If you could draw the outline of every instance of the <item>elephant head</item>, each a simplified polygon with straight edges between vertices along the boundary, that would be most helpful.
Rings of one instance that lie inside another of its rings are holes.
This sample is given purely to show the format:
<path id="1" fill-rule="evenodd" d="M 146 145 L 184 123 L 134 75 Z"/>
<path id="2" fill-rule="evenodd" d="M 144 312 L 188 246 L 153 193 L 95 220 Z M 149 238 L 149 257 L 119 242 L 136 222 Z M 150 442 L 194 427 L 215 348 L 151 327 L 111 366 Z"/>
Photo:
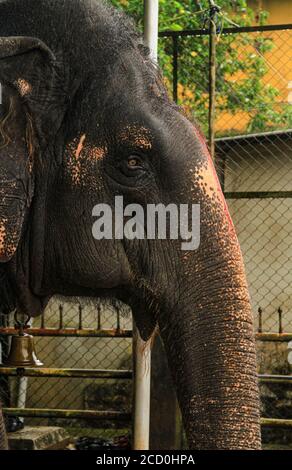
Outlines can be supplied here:
<path id="1" fill-rule="evenodd" d="M 216 174 L 203 137 L 199 131 L 168 98 L 160 75 L 129 21 L 120 13 L 101 2 L 81 0 L 5 0 L 0 3 L 0 79 L 2 87 L 0 162 L 0 272 L 1 276 L 0 303 L 2 310 L 9 310 L 14 306 L 33 316 L 41 314 L 49 298 L 54 294 L 117 298 L 129 304 L 142 337 L 149 340 L 157 323 L 163 339 L 176 388 L 190 447 L 200 449 L 255 449 L 260 447 L 259 408 L 252 315 L 240 248 Z M 95 239 L 92 233 L 94 206 L 104 204 L 113 208 L 118 195 L 127 204 L 138 204 L 145 210 L 151 204 L 200 206 L 200 242 L 196 249 L 182 249 L 181 240 L 170 237 L 146 239 L 119 237 Z"/>

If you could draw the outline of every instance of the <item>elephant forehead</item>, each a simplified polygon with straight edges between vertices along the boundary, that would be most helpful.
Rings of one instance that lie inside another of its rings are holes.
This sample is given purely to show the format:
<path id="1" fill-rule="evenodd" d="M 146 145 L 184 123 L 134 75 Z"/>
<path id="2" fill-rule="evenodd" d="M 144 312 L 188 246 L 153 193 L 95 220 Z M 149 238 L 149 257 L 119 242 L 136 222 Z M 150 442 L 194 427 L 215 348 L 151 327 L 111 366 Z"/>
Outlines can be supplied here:
<path id="1" fill-rule="evenodd" d="M 138 124 L 132 124 L 124 127 L 119 133 L 118 137 L 120 141 L 125 142 L 142 149 L 152 149 L 152 137 L 150 129 L 143 126 L 139 126 Z"/>

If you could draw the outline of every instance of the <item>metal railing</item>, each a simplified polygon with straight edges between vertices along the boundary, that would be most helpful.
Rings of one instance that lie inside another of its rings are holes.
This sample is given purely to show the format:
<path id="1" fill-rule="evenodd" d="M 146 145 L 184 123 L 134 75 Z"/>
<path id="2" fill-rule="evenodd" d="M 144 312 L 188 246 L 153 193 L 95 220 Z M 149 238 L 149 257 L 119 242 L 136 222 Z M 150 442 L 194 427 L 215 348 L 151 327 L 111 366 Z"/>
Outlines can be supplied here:
<path id="1" fill-rule="evenodd" d="M 83 309 L 79 304 L 78 309 L 78 328 L 70 328 L 64 327 L 64 308 L 62 304 L 59 307 L 59 312 L 58 327 L 46 327 L 46 318 L 44 313 L 40 320 L 40 327 L 28 327 L 25 332 L 36 337 L 63 338 L 69 337 L 76 338 L 132 338 L 133 334 L 132 329 L 122 329 L 120 323 L 120 313 L 118 308 L 116 314 L 116 323 L 115 328 L 103 329 L 101 323 L 101 311 L 98 307 L 97 324 L 97 329 L 91 328 L 83 328 Z M 92 369 L 43 367 L 39 368 L 29 367 L 21 368 L 1 366 L 0 371 L 0 377 L 15 377 L 22 378 L 26 377 L 47 378 L 65 378 L 100 379 L 129 380 L 133 379 L 133 370 Z M 87 419 L 114 420 L 130 421 L 131 417 L 131 413 L 126 413 L 108 410 L 104 411 L 88 410 L 36 408 L 14 407 L 4 407 L 4 413 L 9 416 L 53 418 Z M 10 326 L 0 327 L 0 337 L 9 337 L 18 334 L 18 330 Z"/>

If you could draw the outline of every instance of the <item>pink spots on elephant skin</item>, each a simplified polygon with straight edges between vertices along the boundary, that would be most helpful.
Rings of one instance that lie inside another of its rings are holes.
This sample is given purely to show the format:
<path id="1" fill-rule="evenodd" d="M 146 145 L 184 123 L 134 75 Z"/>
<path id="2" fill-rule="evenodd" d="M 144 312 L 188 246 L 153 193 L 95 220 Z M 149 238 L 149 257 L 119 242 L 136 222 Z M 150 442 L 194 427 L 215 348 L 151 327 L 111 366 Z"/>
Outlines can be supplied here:
<path id="1" fill-rule="evenodd" d="M 18 235 L 16 228 L 15 229 L 16 225 L 13 220 L 10 220 L 6 217 L 0 217 L 0 262 L 5 262 L 9 260 L 15 252 L 17 247 Z"/>
<path id="2" fill-rule="evenodd" d="M 76 159 L 78 159 L 83 148 L 84 142 L 86 138 L 86 136 L 87 135 L 83 134 L 80 139 L 76 149 L 75 154 Z"/>
<path id="3" fill-rule="evenodd" d="M 5 250 L 5 246 L 6 230 L 5 224 L 7 221 L 7 219 L 2 219 L 0 222 L 0 259 L 3 255 Z"/>
<path id="4" fill-rule="evenodd" d="M 14 82 L 19 91 L 20 95 L 24 97 L 24 96 L 29 95 L 32 91 L 32 86 L 28 81 L 23 78 L 19 78 Z"/>
<path id="5" fill-rule="evenodd" d="M 218 177 L 206 143 L 206 141 L 202 133 L 195 126 L 194 128 L 195 133 L 202 147 L 204 155 L 206 158 L 206 160 L 199 169 L 198 174 L 199 185 L 204 192 L 206 196 L 207 196 L 213 199 L 217 199 L 222 204 L 224 212 L 229 223 L 230 229 L 234 232 L 234 227 L 229 211 L 226 201 L 224 197 Z M 191 169 L 191 174 L 193 171 Z"/>
<path id="6" fill-rule="evenodd" d="M 105 145 L 96 146 L 86 141 L 86 134 L 82 134 L 79 138 L 77 137 L 67 144 L 65 154 L 65 161 L 67 173 L 73 186 L 84 187 L 95 189 L 99 189 L 100 187 L 101 176 L 97 166 L 98 162 L 102 160 L 107 155 L 107 146 Z"/>
<path id="7" fill-rule="evenodd" d="M 151 135 L 150 130 L 142 126 L 137 125 L 133 124 L 125 127 L 120 133 L 118 137 L 122 142 L 125 142 L 143 150 L 148 150 L 152 148 L 152 139 Z"/>

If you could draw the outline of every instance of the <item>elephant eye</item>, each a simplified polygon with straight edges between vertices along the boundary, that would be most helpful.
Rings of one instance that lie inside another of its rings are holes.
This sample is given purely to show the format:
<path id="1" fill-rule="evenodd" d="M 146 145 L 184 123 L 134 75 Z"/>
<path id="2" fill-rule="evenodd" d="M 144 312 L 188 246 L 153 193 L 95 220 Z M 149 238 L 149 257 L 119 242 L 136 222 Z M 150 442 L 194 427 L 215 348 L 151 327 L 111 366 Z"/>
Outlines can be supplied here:
<path id="1" fill-rule="evenodd" d="M 127 164 L 128 168 L 131 169 L 139 169 L 143 167 L 142 163 L 139 157 L 134 155 L 135 156 L 131 155 L 128 159 Z"/>

